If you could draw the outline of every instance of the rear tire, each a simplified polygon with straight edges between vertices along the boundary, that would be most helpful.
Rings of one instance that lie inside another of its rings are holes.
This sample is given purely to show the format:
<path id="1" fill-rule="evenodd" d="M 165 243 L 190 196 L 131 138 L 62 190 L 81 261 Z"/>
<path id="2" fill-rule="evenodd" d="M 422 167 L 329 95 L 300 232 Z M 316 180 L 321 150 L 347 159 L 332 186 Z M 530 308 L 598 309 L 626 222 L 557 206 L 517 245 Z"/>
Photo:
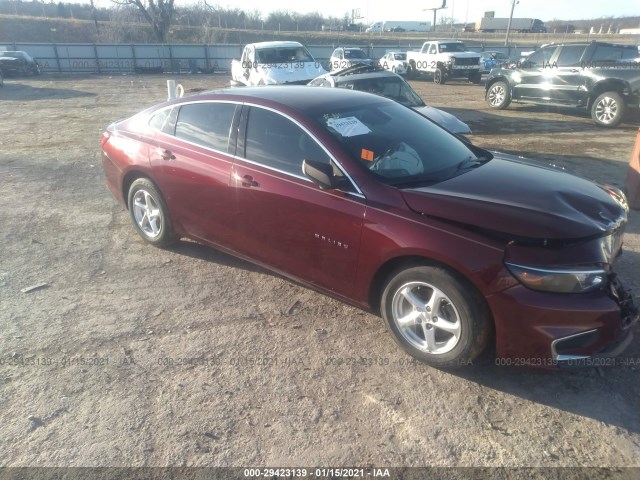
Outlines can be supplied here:
<path id="1" fill-rule="evenodd" d="M 382 293 L 381 310 L 386 326 L 396 342 L 410 355 L 425 363 L 435 366 L 444 366 L 451 367 L 469 365 L 485 348 L 491 336 L 492 324 L 489 313 L 479 293 L 471 286 L 443 268 L 424 266 L 419 266 L 397 271 L 391 276 Z"/>
<path id="2" fill-rule="evenodd" d="M 626 105 L 622 97 L 619 93 L 612 91 L 602 93 L 596 98 L 591 107 L 591 117 L 595 124 L 604 127 L 614 127 L 620 124 L 622 121 L 626 111 Z"/>
<path id="3" fill-rule="evenodd" d="M 131 219 L 138 234 L 147 242 L 158 247 L 165 247 L 175 243 L 178 239 L 175 235 L 166 204 L 159 190 L 153 182 L 147 178 L 139 178 L 132 183 L 129 189 L 128 196 L 128 206 Z"/>

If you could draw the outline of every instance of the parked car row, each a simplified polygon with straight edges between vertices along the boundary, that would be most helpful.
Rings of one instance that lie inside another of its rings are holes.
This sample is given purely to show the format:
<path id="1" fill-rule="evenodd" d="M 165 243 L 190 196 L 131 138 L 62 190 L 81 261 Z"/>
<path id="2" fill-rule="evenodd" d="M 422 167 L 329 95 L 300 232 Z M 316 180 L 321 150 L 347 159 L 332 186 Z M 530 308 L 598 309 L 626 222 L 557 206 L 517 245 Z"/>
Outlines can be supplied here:
<path id="1" fill-rule="evenodd" d="M 464 78 L 475 84 L 480 84 L 483 73 L 489 73 L 485 85 L 485 98 L 490 108 L 505 109 L 512 102 L 529 103 L 587 109 L 598 126 L 613 127 L 620 124 L 629 108 L 637 108 L 640 102 L 640 65 L 637 61 L 638 47 L 630 45 L 619 45 L 602 42 L 588 42 L 545 45 L 521 60 L 513 60 L 500 51 L 470 52 L 461 41 L 439 40 L 424 43 L 419 52 L 388 52 L 376 62 L 358 47 L 340 47 L 335 49 L 329 63 L 329 69 L 332 74 L 343 71 L 353 76 L 353 67 L 376 65 L 382 69 L 412 78 L 425 74 L 431 75 L 435 83 L 442 84 L 451 79 Z M 337 76 L 327 77 L 324 69 L 301 44 L 294 42 L 267 42 L 246 46 L 243 58 L 248 65 L 242 70 L 235 60 L 232 69 L 234 83 L 248 85 L 287 83 L 307 84 L 316 77 L 325 76 L 325 84 L 341 84 Z M 285 49 L 304 49 L 304 61 L 283 69 L 281 65 L 251 64 L 251 54 L 255 49 L 272 48 L 274 44 L 290 43 Z"/>

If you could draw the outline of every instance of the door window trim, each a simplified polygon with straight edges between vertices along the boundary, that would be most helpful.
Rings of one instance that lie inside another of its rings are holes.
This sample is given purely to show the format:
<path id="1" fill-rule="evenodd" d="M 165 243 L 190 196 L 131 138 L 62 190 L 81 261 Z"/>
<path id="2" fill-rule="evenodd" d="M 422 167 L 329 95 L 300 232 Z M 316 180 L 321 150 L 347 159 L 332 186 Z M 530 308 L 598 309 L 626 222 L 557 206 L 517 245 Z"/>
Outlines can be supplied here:
<path id="1" fill-rule="evenodd" d="M 224 151 L 200 144 L 195 143 L 182 138 L 175 135 L 175 128 L 173 134 L 169 134 L 151 126 L 147 123 L 152 130 L 189 145 L 204 149 L 208 151 L 229 156 L 235 156 L 236 147 L 237 131 L 233 132 L 232 130 L 237 124 L 236 120 L 240 113 L 241 102 L 226 100 L 196 100 L 170 105 L 159 109 L 150 114 L 148 122 L 152 117 L 163 110 L 178 107 L 178 117 L 179 115 L 179 111 L 184 105 L 213 103 L 220 104 L 232 104 L 236 106 L 233 119 L 229 127 L 229 134 L 227 140 L 227 151 Z"/>
<path id="2" fill-rule="evenodd" d="M 355 192 L 340 190 L 347 194 L 353 195 L 362 198 L 366 198 L 356 183 L 341 164 L 321 142 L 303 125 L 294 118 L 285 113 L 270 107 L 254 103 L 244 102 L 242 105 L 253 108 L 259 108 L 267 110 L 277 114 L 289 120 L 305 132 L 321 148 L 349 181 L 355 190 Z M 245 152 L 236 151 L 242 155 L 234 155 L 235 159 L 239 160 L 289 176 L 294 177 L 312 183 L 312 181 L 301 173 L 297 174 L 281 170 L 280 169 L 247 159 L 243 155 Z M 248 119 L 240 126 L 244 131 L 244 135 L 246 138 L 246 130 Z M 243 139 L 243 145 L 245 139 Z"/>

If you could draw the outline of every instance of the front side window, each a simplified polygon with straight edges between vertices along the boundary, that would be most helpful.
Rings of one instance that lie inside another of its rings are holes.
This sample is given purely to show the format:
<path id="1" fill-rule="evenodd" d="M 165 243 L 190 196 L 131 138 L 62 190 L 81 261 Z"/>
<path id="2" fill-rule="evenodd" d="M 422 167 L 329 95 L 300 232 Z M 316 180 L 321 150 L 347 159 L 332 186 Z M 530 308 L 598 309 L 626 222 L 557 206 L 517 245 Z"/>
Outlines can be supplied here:
<path id="1" fill-rule="evenodd" d="M 437 54 L 437 48 L 435 44 L 434 44 L 430 46 L 428 53 L 431 54 Z"/>
<path id="2" fill-rule="evenodd" d="M 553 46 L 551 47 L 545 47 L 541 49 L 536 51 L 530 55 L 526 59 L 523 63 L 523 68 L 543 68 L 549 65 L 550 60 L 552 57 L 557 47 Z"/>
<path id="3" fill-rule="evenodd" d="M 265 166 L 296 175 L 302 175 L 302 163 L 304 159 L 328 163 L 330 163 L 330 158 L 317 142 L 298 126 L 284 116 L 272 111 L 256 107 L 251 107 L 249 114 L 246 134 L 245 151 L 245 158 Z"/>
<path id="4" fill-rule="evenodd" d="M 201 146 L 225 152 L 227 153 L 230 128 L 232 123 L 236 107 L 236 104 L 224 103 L 216 103 L 208 102 L 183 105 L 180 109 L 177 120 L 175 131 L 175 136 L 182 139 Z"/>

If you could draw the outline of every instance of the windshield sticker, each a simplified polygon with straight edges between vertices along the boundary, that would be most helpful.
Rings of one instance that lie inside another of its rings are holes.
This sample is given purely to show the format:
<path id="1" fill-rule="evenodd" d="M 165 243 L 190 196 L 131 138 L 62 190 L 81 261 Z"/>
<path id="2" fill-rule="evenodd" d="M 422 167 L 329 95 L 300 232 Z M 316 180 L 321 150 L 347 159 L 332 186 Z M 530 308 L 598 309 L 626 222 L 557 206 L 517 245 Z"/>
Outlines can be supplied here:
<path id="1" fill-rule="evenodd" d="M 374 153 L 373 151 L 362 148 L 361 151 L 361 158 L 368 161 L 373 161 L 374 159 Z"/>
<path id="2" fill-rule="evenodd" d="M 327 120 L 327 125 L 332 128 L 344 137 L 349 137 L 367 134 L 372 131 L 356 117 L 346 117 L 344 118 L 331 118 Z"/>

